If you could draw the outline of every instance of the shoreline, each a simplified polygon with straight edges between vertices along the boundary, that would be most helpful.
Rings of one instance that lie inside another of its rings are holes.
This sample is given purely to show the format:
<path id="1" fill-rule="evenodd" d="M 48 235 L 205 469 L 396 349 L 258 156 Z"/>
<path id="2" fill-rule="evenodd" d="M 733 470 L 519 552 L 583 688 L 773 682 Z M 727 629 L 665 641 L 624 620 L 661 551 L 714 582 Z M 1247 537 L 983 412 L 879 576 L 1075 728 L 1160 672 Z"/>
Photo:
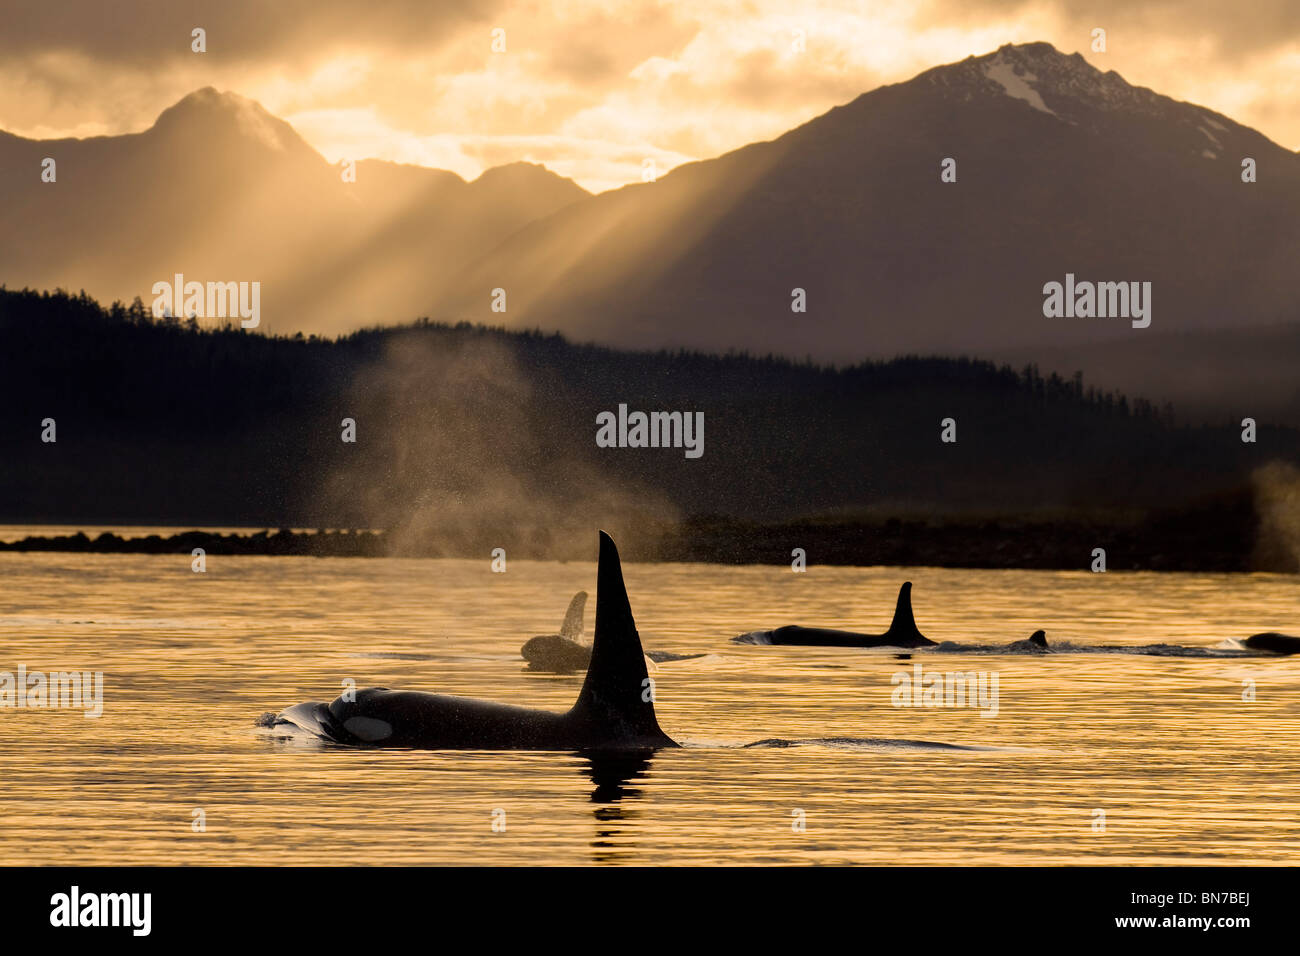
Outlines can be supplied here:
<path id="1" fill-rule="evenodd" d="M 1245 515 L 1217 511 L 1112 521 L 1097 519 L 1047 520 L 1019 519 L 943 520 L 889 518 L 754 524 L 723 518 L 699 518 L 630 536 L 628 560 L 642 562 L 790 566 L 794 548 L 803 548 L 808 565 L 1048 570 L 1091 570 L 1096 547 L 1106 549 L 1106 570 L 1220 573 L 1297 573 L 1297 556 L 1283 542 L 1271 540 Z M 400 549 L 393 546 L 394 536 L 377 530 L 280 531 L 245 534 L 192 530 L 132 537 L 104 531 L 93 538 L 80 531 L 62 535 L 41 535 L 0 543 L 0 552 L 187 554 L 200 547 L 209 555 L 399 558 L 484 558 L 483 548 L 463 548 L 450 541 L 405 542 Z M 543 550 L 520 545 L 510 549 L 510 557 L 526 560 L 585 560 L 587 553 L 555 547 Z"/>

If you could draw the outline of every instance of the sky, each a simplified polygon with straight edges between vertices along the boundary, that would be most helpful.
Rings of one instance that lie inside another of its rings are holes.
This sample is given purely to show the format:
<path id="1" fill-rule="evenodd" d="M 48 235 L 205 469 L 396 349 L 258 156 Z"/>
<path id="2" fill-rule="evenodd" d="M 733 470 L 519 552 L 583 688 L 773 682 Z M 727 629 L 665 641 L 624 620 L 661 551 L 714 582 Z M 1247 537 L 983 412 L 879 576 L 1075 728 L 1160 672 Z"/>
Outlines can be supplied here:
<path id="1" fill-rule="evenodd" d="M 1065 53 L 1081 52 L 1098 69 L 1115 69 L 1130 82 L 1220 111 L 1293 150 L 1300 146 L 1300 1 L 1254 0 L 1248 4 L 1210 0 L 880 0 L 692 0 L 222 0 L 0 0 L 0 129 L 32 138 L 117 134 L 147 129 L 161 111 L 194 89 L 209 86 L 251 97 L 288 122 L 331 162 L 371 157 L 449 169 L 470 180 L 489 167 L 520 160 L 540 163 L 596 192 L 777 135 L 882 84 L 903 81 L 929 67 L 990 52 L 1002 44 L 1046 40 Z M 1093 29 L 1106 29 L 1106 52 L 1091 50 Z M 206 31 L 206 53 L 191 50 L 196 26 Z"/>

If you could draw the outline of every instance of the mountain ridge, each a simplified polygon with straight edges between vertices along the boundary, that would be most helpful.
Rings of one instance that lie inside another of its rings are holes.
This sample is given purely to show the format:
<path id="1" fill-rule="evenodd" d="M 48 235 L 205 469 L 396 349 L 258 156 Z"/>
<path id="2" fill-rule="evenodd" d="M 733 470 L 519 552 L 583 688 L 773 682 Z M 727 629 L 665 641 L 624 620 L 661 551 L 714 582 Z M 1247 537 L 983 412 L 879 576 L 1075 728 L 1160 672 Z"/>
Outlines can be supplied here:
<path id="1" fill-rule="evenodd" d="M 351 183 L 289 124 L 247 97 L 202 86 L 163 110 L 148 129 L 116 136 L 35 140 L 8 134 L 0 137 L 0 167 L 29 170 L 29 176 L 0 176 L 0 202 L 20 229 L 0 230 L 0 281 L 12 286 L 85 288 L 106 299 L 151 298 L 152 284 L 180 272 L 200 281 L 259 281 L 263 287 L 263 313 L 271 327 L 287 332 L 317 323 L 336 331 L 383 314 L 414 315 L 433 296 L 438 280 L 537 217 L 589 195 L 582 187 L 536 164 L 510 164 L 479 187 L 448 171 L 376 160 L 359 160 L 357 182 Z M 42 163 L 47 155 L 56 161 L 54 183 L 41 181 Z"/>
<path id="2" fill-rule="evenodd" d="M 1300 318 L 1285 289 L 1300 245 L 1300 157 L 1224 115 L 1139 87 L 1045 43 L 1006 45 L 861 94 L 778 136 L 675 168 L 659 179 L 593 195 L 535 163 L 508 163 L 467 182 L 452 172 L 364 159 L 352 187 L 285 123 L 244 97 L 203 87 L 174 104 L 144 133 L 70 141 L 57 188 L 36 182 L 34 149 L 23 154 L 34 172 L 15 201 L 12 180 L 0 196 L 27 228 L 21 236 L 0 234 L 0 283 L 89 289 L 103 299 L 128 298 L 177 271 L 205 278 L 262 280 L 270 329 L 332 332 L 368 325 L 384 315 L 555 329 L 577 339 L 634 348 L 748 349 L 842 363 L 897 354 L 1021 354 L 1137 343 L 1127 323 L 1044 318 L 1042 286 L 1072 273 L 1087 280 L 1152 282 L 1155 331 L 1194 334 L 1271 327 Z M 1157 398 L 1192 370 L 1156 356 L 1149 387 L 1115 384 Z M 80 144 L 113 187 L 93 190 L 72 144 Z M 211 116 L 223 134 L 169 135 Z M 1239 159 L 1256 159 L 1260 181 L 1241 183 Z M 21 144 L 51 143 L 0 138 L 0 163 Z M 939 181 L 943 158 L 956 160 L 956 183 Z M 115 190 L 140 199 L 133 207 L 105 198 Z M 508 292 L 507 312 L 492 311 L 497 288 Z M 796 288 L 804 290 L 807 312 L 790 309 Z M 165 141 L 166 156 L 151 155 L 150 145 Z M 58 208 L 60 191 L 77 201 Z"/>
<path id="3" fill-rule="evenodd" d="M 1050 320 L 1042 316 L 1043 286 L 1072 272 L 1087 280 L 1153 280 L 1156 331 L 1181 332 L 1273 326 L 1300 318 L 1285 289 L 1300 239 L 1300 165 L 1295 154 L 1214 110 L 1165 97 L 1045 44 L 1009 45 L 862 94 L 775 138 L 675 169 L 656 183 L 623 187 L 533 222 L 480 263 L 469 284 L 493 280 L 511 291 L 515 321 L 606 343 L 635 347 L 744 348 L 840 362 L 912 352 L 974 355 L 1133 342 L 1127 323 Z M 998 81 L 1003 66 L 1042 100 L 1042 110 Z M 1192 371 L 1185 366 L 1156 367 L 1152 379 L 1175 385 Z M 482 303 L 462 300 L 446 313 L 485 321 Z M 1238 160 L 1247 155 L 1258 161 L 1259 183 L 1242 183 Z M 957 183 L 940 183 L 940 159 L 957 158 Z M 790 312 L 794 288 L 806 291 L 808 314 Z"/>

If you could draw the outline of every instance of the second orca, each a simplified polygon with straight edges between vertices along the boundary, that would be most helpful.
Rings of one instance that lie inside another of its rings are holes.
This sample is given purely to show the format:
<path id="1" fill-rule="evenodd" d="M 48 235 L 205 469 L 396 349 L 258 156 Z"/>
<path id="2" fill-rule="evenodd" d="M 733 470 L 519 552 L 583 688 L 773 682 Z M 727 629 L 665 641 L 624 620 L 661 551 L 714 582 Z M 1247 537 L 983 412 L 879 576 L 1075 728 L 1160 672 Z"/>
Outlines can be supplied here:
<path id="1" fill-rule="evenodd" d="M 789 625 L 771 630 L 750 632 L 732 639 L 738 643 L 805 646 L 822 646 L 863 648 L 876 647 L 906 647 L 910 648 L 934 646 L 935 642 L 922 635 L 917 628 L 911 605 L 911 582 L 905 582 L 900 589 L 892 622 L 885 633 L 874 635 L 835 629 Z"/>
<path id="2" fill-rule="evenodd" d="M 529 670 L 563 674 L 586 670 L 590 664 L 593 646 L 582 642 L 584 627 L 584 611 L 588 593 L 580 590 L 572 600 L 558 634 L 542 635 L 531 638 L 521 647 L 521 655 L 528 664 Z M 663 651 L 647 650 L 644 655 L 655 663 L 694 659 L 707 656 L 703 654 L 677 654 Z"/>

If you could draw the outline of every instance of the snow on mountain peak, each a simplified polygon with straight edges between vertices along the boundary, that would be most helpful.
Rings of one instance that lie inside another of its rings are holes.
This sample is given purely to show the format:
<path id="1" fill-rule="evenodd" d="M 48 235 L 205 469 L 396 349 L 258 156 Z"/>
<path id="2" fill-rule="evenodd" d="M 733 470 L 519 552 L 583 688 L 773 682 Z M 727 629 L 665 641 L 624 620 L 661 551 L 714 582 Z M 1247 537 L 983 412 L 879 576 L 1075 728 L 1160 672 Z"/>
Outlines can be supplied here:
<path id="1" fill-rule="evenodd" d="M 1056 115 L 1052 110 L 1048 108 L 1037 91 L 1030 84 L 1038 78 L 1035 74 L 1017 65 L 1011 58 L 1003 56 L 1003 50 L 999 50 L 993 59 L 987 61 L 983 68 L 985 75 L 999 84 L 1009 96 L 1025 101 L 1032 107 L 1043 112 Z"/>
<path id="2" fill-rule="evenodd" d="M 1145 87 L 1134 86 L 1113 70 L 1102 72 L 1078 53 L 1064 54 L 1045 42 L 1003 45 L 994 52 L 932 69 L 916 77 L 950 101 L 986 105 L 1008 98 L 1069 125 L 1099 133 L 1114 133 L 1117 123 L 1138 123 L 1176 133 L 1168 141 L 1172 148 L 1211 160 L 1234 148 L 1233 143 L 1241 128 L 1229 119 L 1205 107 L 1180 102 Z"/>
<path id="3" fill-rule="evenodd" d="M 992 91 L 1021 100 L 1036 110 L 1075 122 L 1080 109 L 1105 111 L 1128 110 L 1151 113 L 1157 111 L 1162 98 L 1149 89 L 1132 86 L 1114 71 L 1103 72 L 1092 65 L 1079 53 L 1063 54 L 1046 41 L 1022 44 L 1006 44 L 994 52 L 930 70 L 925 74 L 931 83 L 944 87 L 965 101 Z"/>

